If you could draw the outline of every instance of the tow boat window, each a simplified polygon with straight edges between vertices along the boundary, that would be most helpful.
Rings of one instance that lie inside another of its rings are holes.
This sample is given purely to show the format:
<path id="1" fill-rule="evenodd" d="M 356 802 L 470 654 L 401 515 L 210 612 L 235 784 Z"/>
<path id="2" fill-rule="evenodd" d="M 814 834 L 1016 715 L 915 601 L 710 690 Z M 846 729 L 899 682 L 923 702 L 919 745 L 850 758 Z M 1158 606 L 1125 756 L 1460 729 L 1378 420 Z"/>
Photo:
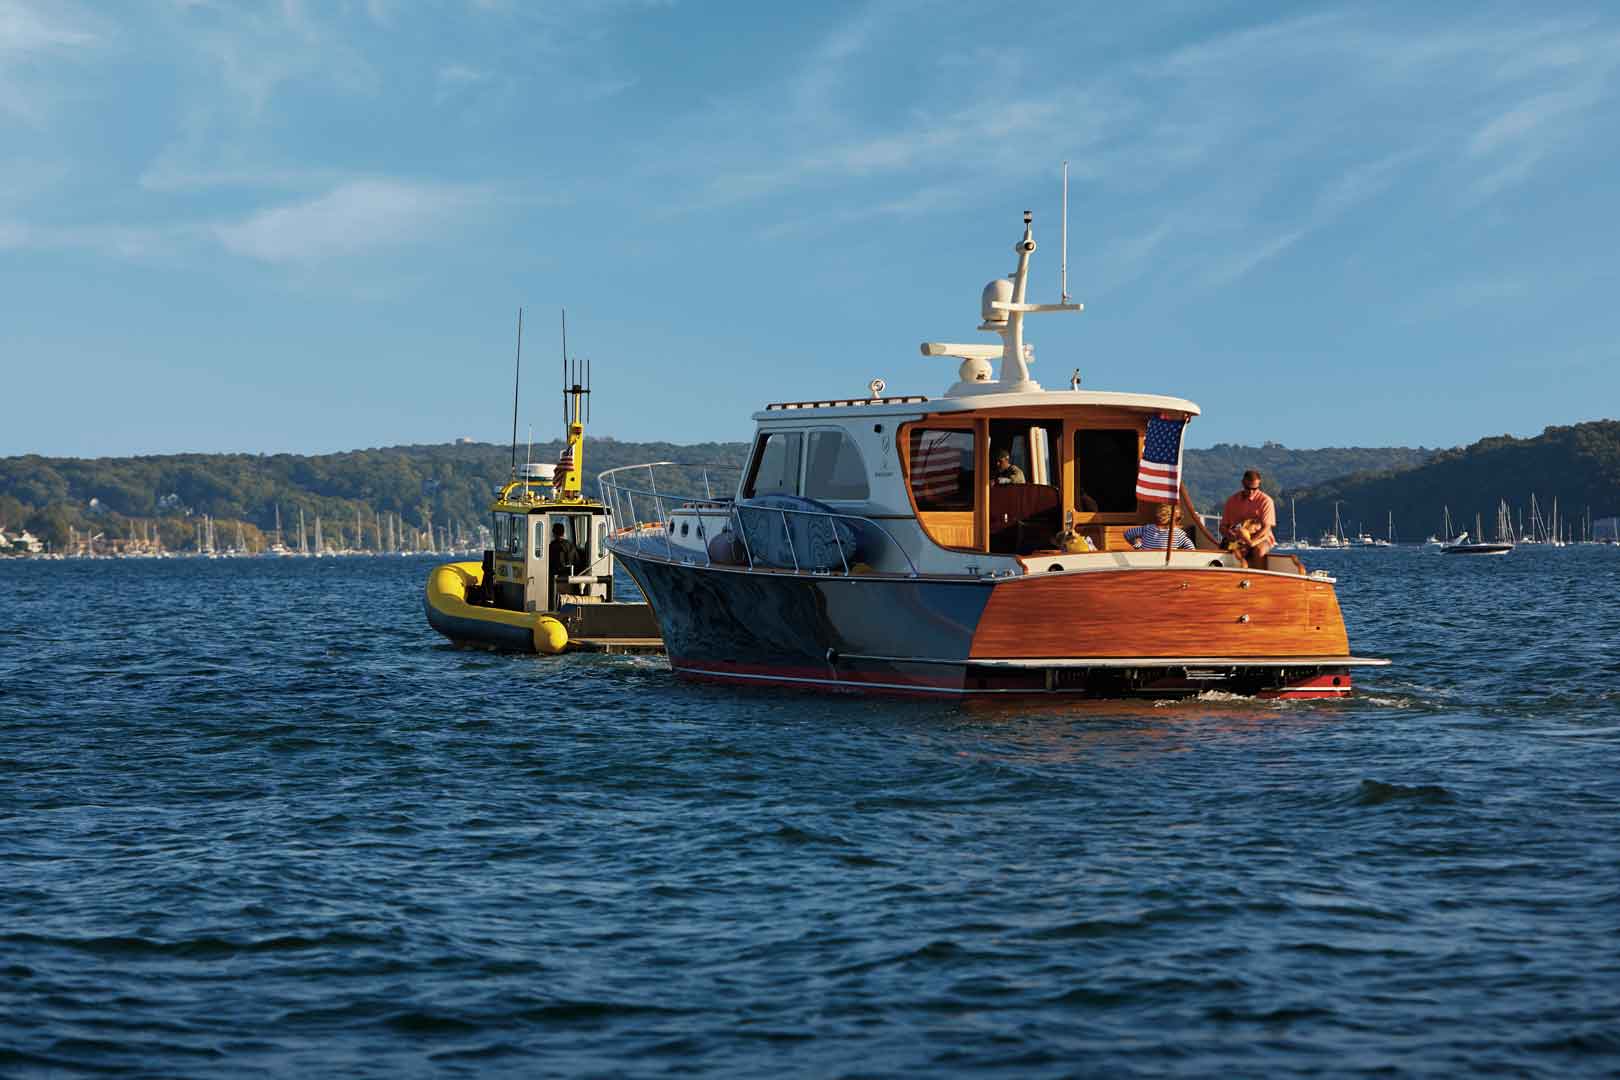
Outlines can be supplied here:
<path id="1" fill-rule="evenodd" d="M 807 498 L 829 500 L 866 500 L 870 495 L 864 463 L 854 443 L 840 429 L 809 432 L 807 463 L 803 493 Z"/>
<path id="2" fill-rule="evenodd" d="M 909 449 L 909 482 L 918 511 L 971 510 L 973 506 L 975 463 L 974 433 L 966 430 L 913 428 L 910 432 Z"/>
<path id="3" fill-rule="evenodd" d="M 1135 489 L 1139 459 L 1139 435 L 1135 429 L 1083 429 L 1075 432 L 1075 503 L 1078 510 L 1082 493 L 1095 499 L 1098 513 L 1134 513 L 1137 508 Z"/>
<path id="4" fill-rule="evenodd" d="M 506 550 L 513 557 L 521 558 L 523 554 L 525 528 L 523 515 L 502 515 L 508 519 L 506 530 Z"/>
<path id="5" fill-rule="evenodd" d="M 798 495 L 803 435 L 799 432 L 774 432 L 760 437 L 755 449 L 754 464 L 744 491 L 744 497 L 772 494 Z"/>

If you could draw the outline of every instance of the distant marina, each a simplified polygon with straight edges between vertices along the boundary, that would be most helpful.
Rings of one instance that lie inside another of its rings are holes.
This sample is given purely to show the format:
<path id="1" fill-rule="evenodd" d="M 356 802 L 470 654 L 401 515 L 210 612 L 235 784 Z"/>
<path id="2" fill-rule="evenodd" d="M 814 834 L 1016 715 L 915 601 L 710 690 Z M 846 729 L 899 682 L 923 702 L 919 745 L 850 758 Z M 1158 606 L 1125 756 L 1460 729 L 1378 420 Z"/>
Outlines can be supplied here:
<path id="1" fill-rule="evenodd" d="M 66 543 L 58 549 L 28 530 L 0 530 L 0 558 L 45 559 L 133 559 L 298 557 L 311 558 L 398 555 L 475 555 L 490 543 L 490 529 L 482 524 L 470 526 L 458 521 L 446 525 L 417 527 L 402 520 L 397 513 L 373 512 L 370 522 L 357 513 L 351 526 L 328 525 L 318 513 L 310 525 L 300 507 L 296 526 L 288 537 L 277 505 L 274 529 L 265 532 L 238 519 L 222 524 L 206 513 L 183 521 L 193 529 L 191 538 L 177 545 L 164 541 L 162 520 L 125 520 L 123 536 L 108 536 L 105 531 L 68 526 Z M 222 530 L 230 539 L 221 540 Z"/>

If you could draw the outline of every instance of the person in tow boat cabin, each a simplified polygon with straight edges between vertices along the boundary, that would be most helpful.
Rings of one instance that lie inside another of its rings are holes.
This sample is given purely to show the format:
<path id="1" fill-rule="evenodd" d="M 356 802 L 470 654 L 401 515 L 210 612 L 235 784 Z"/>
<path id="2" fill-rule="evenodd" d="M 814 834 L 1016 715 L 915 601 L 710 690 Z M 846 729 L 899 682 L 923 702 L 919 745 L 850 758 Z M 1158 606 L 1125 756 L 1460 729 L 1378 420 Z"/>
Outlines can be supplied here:
<path id="1" fill-rule="evenodd" d="M 1272 498 L 1261 490 L 1262 477 L 1258 470 L 1250 469 L 1243 474 L 1241 489 L 1226 500 L 1220 522 L 1221 534 L 1229 549 L 1248 565 L 1258 563 L 1263 567 L 1265 558 L 1275 543 L 1276 511 Z"/>
<path id="2" fill-rule="evenodd" d="M 1167 502 L 1156 505 L 1155 522 L 1130 528 L 1125 531 L 1124 537 L 1136 550 L 1165 550 L 1167 537 L 1171 534 L 1172 507 Z M 1173 547 L 1178 550 L 1192 550 L 1195 546 L 1190 537 L 1178 526 L 1173 531 Z"/>
<path id="3" fill-rule="evenodd" d="M 548 547 L 548 559 L 552 576 L 570 576 L 578 572 L 582 561 L 579 547 L 566 537 L 564 525 L 559 522 L 552 525 L 552 538 Z"/>
<path id="4" fill-rule="evenodd" d="M 1023 484 L 1027 482 L 1024 472 L 1017 466 L 1012 463 L 1010 450 L 1003 448 L 999 448 L 994 452 L 992 462 L 992 476 L 995 484 Z"/>

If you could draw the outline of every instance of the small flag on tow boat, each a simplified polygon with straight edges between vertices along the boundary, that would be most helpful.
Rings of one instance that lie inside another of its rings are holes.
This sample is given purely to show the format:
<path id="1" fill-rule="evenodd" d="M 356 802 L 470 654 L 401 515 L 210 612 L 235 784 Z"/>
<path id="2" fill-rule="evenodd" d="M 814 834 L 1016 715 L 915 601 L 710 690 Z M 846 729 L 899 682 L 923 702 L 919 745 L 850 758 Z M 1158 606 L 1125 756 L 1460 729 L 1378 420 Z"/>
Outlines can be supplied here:
<path id="1" fill-rule="evenodd" d="M 1162 414 L 1150 419 L 1145 437 L 1136 491 L 1138 498 L 1145 501 L 1175 503 L 1179 498 L 1182 439 L 1186 418 Z"/>
<path id="2" fill-rule="evenodd" d="M 574 464 L 572 444 L 565 442 L 563 446 L 557 462 L 557 470 L 562 471 L 568 471 L 572 469 Z"/>

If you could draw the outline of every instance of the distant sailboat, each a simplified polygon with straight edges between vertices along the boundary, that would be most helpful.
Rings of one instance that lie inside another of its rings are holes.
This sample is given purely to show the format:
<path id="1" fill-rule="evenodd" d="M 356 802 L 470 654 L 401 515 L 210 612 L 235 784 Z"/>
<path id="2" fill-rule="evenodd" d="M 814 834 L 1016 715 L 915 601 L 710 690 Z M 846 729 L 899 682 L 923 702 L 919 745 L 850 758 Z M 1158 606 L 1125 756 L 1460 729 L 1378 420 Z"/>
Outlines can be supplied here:
<path id="1" fill-rule="evenodd" d="M 1320 546 L 1324 548 L 1342 548 L 1348 546 L 1344 533 L 1339 513 L 1340 502 L 1336 500 L 1333 504 L 1334 512 L 1334 521 L 1331 533 L 1324 533 L 1319 540 Z"/>
<path id="2" fill-rule="evenodd" d="M 1284 551 L 1291 551 L 1314 550 L 1314 546 L 1307 541 L 1302 541 L 1298 538 L 1297 527 L 1296 502 L 1295 498 L 1290 496 L 1290 512 L 1291 534 L 1288 543 L 1279 545 L 1273 550 Z"/>

